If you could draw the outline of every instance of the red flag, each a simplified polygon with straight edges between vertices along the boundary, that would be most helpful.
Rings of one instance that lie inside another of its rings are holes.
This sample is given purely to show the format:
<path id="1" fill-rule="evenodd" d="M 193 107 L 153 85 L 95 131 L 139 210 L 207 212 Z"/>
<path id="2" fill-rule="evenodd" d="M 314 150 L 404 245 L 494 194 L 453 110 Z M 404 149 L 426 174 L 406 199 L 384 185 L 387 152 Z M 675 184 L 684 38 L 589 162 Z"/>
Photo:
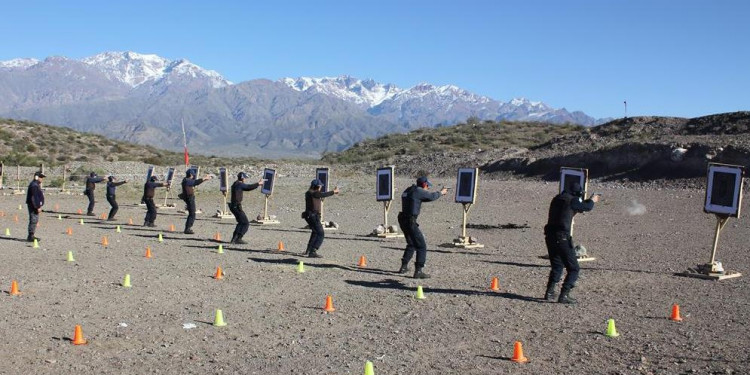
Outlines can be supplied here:
<path id="1" fill-rule="evenodd" d="M 184 150 L 184 161 L 186 166 L 190 165 L 189 164 L 189 156 L 187 147 L 185 145 Z"/>
<path id="2" fill-rule="evenodd" d="M 182 129 L 183 133 L 184 151 L 184 160 L 186 168 L 189 164 L 189 157 L 187 145 L 185 128 L 184 123 L 184 119 L 182 119 L 181 122 Z"/>

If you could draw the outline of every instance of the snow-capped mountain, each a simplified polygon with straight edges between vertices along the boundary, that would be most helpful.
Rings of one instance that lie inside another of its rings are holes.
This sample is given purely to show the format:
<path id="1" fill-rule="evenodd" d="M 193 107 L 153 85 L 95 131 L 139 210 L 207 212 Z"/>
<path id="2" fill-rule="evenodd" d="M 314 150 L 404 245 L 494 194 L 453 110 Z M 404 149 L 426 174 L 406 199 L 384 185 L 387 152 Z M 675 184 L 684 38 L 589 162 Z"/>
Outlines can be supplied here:
<path id="1" fill-rule="evenodd" d="M 129 51 L 125 52 L 107 52 L 82 59 L 81 61 L 99 69 L 111 79 L 119 81 L 132 87 L 136 87 L 148 82 L 156 82 L 173 74 L 196 78 L 204 78 L 209 80 L 213 88 L 224 87 L 233 84 L 215 71 L 203 69 L 185 59 L 171 60 L 152 54 L 142 54 Z"/>
<path id="2" fill-rule="evenodd" d="M 327 151 L 339 151 L 362 139 L 427 127 L 460 123 L 471 117 L 486 120 L 536 121 L 593 125 L 598 121 L 582 113 L 553 108 L 541 102 L 520 98 L 505 102 L 473 93 L 453 85 L 435 85 L 423 83 L 404 89 L 392 84 L 347 76 L 315 78 L 306 77 L 286 78 L 276 81 L 260 79 L 233 84 L 215 71 L 202 68 L 184 59 L 172 60 L 155 55 L 130 52 L 106 52 L 79 60 L 58 56 L 43 59 L 23 58 L 0 62 L 0 117 L 33 120 L 164 147 L 181 148 L 180 119 L 189 124 L 188 139 L 204 153 L 239 153 L 267 156 L 314 155 Z"/>
<path id="3" fill-rule="evenodd" d="M 17 58 L 10 60 L 4 61 L 0 61 L 0 68 L 9 69 L 26 69 L 40 62 L 39 60 L 32 58 Z"/>
<path id="4" fill-rule="evenodd" d="M 391 84 L 380 84 L 371 79 L 361 80 L 348 76 L 342 76 L 338 77 L 328 77 L 318 78 L 300 77 L 295 79 L 291 78 L 284 78 L 279 81 L 297 91 L 318 92 L 369 108 L 377 105 L 386 100 L 390 99 L 402 91 L 401 89 Z"/>

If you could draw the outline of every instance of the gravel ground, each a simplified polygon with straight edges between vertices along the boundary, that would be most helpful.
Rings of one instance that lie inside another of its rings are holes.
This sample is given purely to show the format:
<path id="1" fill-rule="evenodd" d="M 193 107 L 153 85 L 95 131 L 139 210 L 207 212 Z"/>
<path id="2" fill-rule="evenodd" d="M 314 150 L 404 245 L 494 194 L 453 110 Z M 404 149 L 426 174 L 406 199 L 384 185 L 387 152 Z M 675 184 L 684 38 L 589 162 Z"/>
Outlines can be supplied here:
<path id="1" fill-rule="evenodd" d="M 21 296 L 0 295 L 0 360 L 2 373 L 136 373 L 361 374 L 366 360 L 373 361 L 376 374 L 674 374 L 750 374 L 748 343 L 750 261 L 745 254 L 750 223 L 746 218 L 732 219 L 722 232 L 718 257 L 727 269 L 745 273 L 743 277 L 716 282 L 672 275 L 709 260 L 715 217 L 702 213 L 704 193 L 699 189 L 628 188 L 615 184 L 591 184 L 590 190 L 603 192 L 604 199 L 593 212 L 576 217 L 575 237 L 597 260 L 585 263 L 574 295 L 580 304 L 569 306 L 541 301 L 548 271 L 542 232 L 555 182 L 481 180 L 478 204 L 472 208 L 468 223 L 489 225 L 528 224 L 528 229 L 468 229 L 486 248 L 469 250 L 446 247 L 460 232 L 461 206 L 446 198 L 424 205 L 420 223 L 428 242 L 428 280 L 421 281 L 395 274 L 404 245 L 403 239 L 380 240 L 365 236 L 382 222 L 382 205 L 374 200 L 374 175 L 335 177 L 343 193 L 325 201 L 326 218 L 340 223 L 340 230 L 328 232 L 319 260 L 299 257 L 309 235 L 299 216 L 313 167 L 304 167 L 306 173 L 281 174 L 270 206 L 281 225 L 250 228 L 247 246 L 223 244 L 224 254 L 217 254 L 216 231 L 227 241 L 235 222 L 210 217 L 222 200 L 215 185 L 199 186 L 198 205 L 205 212 L 197 218 L 195 235 L 168 232 L 171 223 L 181 230 L 185 217 L 172 210 L 160 210 L 156 229 L 126 225 L 129 218 L 140 225 L 146 210 L 138 205 L 137 185 L 121 191 L 119 218 L 123 233 L 115 233 L 115 224 L 90 218 L 81 226 L 76 210 L 86 208 L 85 196 L 48 194 L 46 209 L 60 212 L 44 212 L 37 234 L 43 239 L 38 250 L 23 241 L 27 217 L 22 196 L 0 195 L 0 230 L 9 229 L 12 236 L 0 236 L 0 287 L 6 292 L 17 279 Z M 258 192 L 247 193 L 245 207 L 250 217 L 258 214 L 264 201 Z M 529 362 L 521 365 L 510 361 L 514 341 L 522 341 Z M 79 323 L 90 344 L 74 347 L 69 341 Z M 680 304 L 684 320 L 680 324 L 667 319 L 673 302 Z M 607 319 L 615 319 L 620 336 L 612 339 L 604 335 Z M 222 309 L 228 326 L 213 327 L 215 309 Z M 97 214 L 109 209 L 101 189 L 97 189 Z M 325 296 L 332 295 L 336 312 L 322 313 Z M 487 291 L 492 277 L 499 277 L 500 292 Z M 218 265 L 226 271 L 223 281 L 211 278 Z M 424 286 L 426 300 L 414 299 L 417 285 Z M 132 288 L 120 287 L 124 274 L 131 274 Z M 361 254 L 367 257 L 367 269 L 355 267 Z M 389 219 L 394 224 L 401 203 L 395 203 Z M 299 260 L 305 260 L 305 273 L 295 272 Z M 399 192 L 412 182 L 398 178 Z M 65 262 L 67 251 L 73 251 L 76 262 Z M 153 259 L 143 257 L 147 245 L 152 249 Z M 276 251 L 278 241 L 285 243 L 286 252 Z M 453 180 L 435 179 L 436 188 Z M 107 235 L 110 247 L 99 244 Z M 646 212 L 632 214 L 641 204 Z"/>

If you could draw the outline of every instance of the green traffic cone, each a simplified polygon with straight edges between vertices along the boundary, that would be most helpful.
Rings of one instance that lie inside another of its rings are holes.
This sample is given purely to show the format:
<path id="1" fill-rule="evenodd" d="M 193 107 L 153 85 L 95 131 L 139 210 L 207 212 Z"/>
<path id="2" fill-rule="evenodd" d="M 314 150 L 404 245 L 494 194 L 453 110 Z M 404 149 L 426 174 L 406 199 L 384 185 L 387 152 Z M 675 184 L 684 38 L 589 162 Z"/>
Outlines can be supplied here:
<path id="1" fill-rule="evenodd" d="M 366 361 L 364 375 L 375 375 L 374 371 L 374 367 L 372 362 L 370 361 Z"/>
<path id="2" fill-rule="evenodd" d="M 220 244 L 219 243 L 217 252 L 218 254 L 222 254 L 224 253 L 223 246 L 224 245 Z"/>
<path id="3" fill-rule="evenodd" d="M 223 314 L 222 310 L 218 309 L 217 308 L 215 315 L 215 319 L 213 325 L 218 327 L 225 326 L 228 324 L 224 321 Z"/>
<path id="4" fill-rule="evenodd" d="M 132 287 L 130 278 L 130 274 L 126 274 L 122 283 L 122 287 L 128 287 L 126 288 Z"/>
<path id="5" fill-rule="evenodd" d="M 80 225 L 84 225 L 84 220 L 82 217 L 80 220 Z"/>
<path id="6" fill-rule="evenodd" d="M 33 242 L 33 248 L 39 248 L 39 244 L 37 239 L 35 238 Z"/>
<path id="7" fill-rule="evenodd" d="M 19 204 L 18 209 L 18 210 L 22 210 L 22 205 Z"/>
<path id="8" fill-rule="evenodd" d="M 162 233 L 159 233 L 158 236 L 158 242 L 163 242 L 163 238 Z"/>
<path id="9" fill-rule="evenodd" d="M 5 236 L 9 236 L 11 235 L 10 233 L 10 229 L 8 228 L 6 228 L 5 232 Z"/>
<path id="10" fill-rule="evenodd" d="M 607 325 L 606 336 L 611 337 L 617 337 L 620 335 L 619 334 L 616 329 L 615 325 L 615 321 L 614 319 L 610 319 L 606 322 L 608 323 Z"/>
<path id="11" fill-rule="evenodd" d="M 68 251 L 67 257 L 67 261 L 70 262 L 74 262 L 75 260 L 73 256 L 73 252 L 72 251 Z"/>
<path id="12" fill-rule="evenodd" d="M 297 268 L 297 272 L 299 273 L 303 273 L 305 272 L 304 268 L 304 264 L 303 261 L 299 261 Z"/>
<path id="13" fill-rule="evenodd" d="M 121 233 L 121 228 L 118 224 L 116 227 L 116 233 Z"/>
<path id="14" fill-rule="evenodd" d="M 416 299 L 424 299 L 426 298 L 424 294 L 422 286 L 417 286 Z"/>
<path id="15" fill-rule="evenodd" d="M 62 220 L 62 218 L 60 214 L 58 214 L 58 220 Z"/>

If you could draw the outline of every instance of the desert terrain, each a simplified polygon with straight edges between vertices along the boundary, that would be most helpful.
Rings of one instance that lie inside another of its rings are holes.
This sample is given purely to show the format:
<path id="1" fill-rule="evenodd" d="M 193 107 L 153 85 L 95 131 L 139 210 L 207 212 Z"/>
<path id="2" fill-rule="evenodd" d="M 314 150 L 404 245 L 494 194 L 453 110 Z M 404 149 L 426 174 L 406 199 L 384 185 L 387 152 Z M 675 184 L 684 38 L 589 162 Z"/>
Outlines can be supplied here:
<path id="1" fill-rule="evenodd" d="M 325 218 L 339 223 L 340 229 L 328 232 L 318 260 L 301 257 L 310 232 L 303 228 L 304 193 L 314 173 L 311 166 L 307 174 L 279 178 L 269 209 L 282 222 L 278 225 L 252 226 L 246 238 L 248 245 L 228 245 L 236 221 L 211 217 L 223 201 L 214 182 L 199 186 L 197 200 L 200 213 L 192 235 L 181 234 L 185 218 L 174 209 L 160 209 L 156 228 L 141 227 L 146 208 L 138 205 L 140 195 L 134 187 L 118 195 L 120 210 L 116 223 L 76 214 L 87 205 L 85 196 L 48 193 L 38 232 L 40 249 L 24 241 L 28 218 L 23 195 L 0 195 L 0 231 L 10 230 L 10 236 L 0 236 L 0 325 L 0 373 L 13 373 L 363 374 L 365 361 L 373 361 L 375 374 L 749 374 L 750 261 L 746 253 L 750 223 L 745 216 L 730 220 L 721 234 L 717 259 L 729 270 L 742 272 L 744 276 L 718 282 L 673 275 L 709 260 L 715 225 L 715 216 L 703 213 L 704 188 L 667 188 L 592 181 L 588 190 L 603 193 L 603 199 L 590 214 L 576 216 L 575 241 L 584 245 L 595 261 L 583 263 L 573 307 L 541 300 L 549 270 L 542 230 L 557 183 L 531 180 L 480 180 L 478 202 L 470 211 L 469 224 L 499 226 L 511 223 L 528 229 L 468 229 L 486 248 L 462 249 L 445 246 L 460 234 L 462 208 L 450 195 L 424 206 L 419 221 L 428 243 L 427 281 L 396 274 L 405 240 L 367 237 L 383 219 L 382 204 L 374 200 L 374 176 L 355 173 L 334 179 L 343 193 L 325 200 Z M 254 218 L 263 208 L 263 195 L 254 191 L 245 194 L 244 210 Z M 515 341 L 521 341 L 529 363 L 510 362 Z M 81 325 L 88 344 L 79 347 L 71 344 L 75 325 Z M 97 190 L 97 216 L 109 210 L 102 185 Z M 604 335 L 607 319 L 614 319 L 620 336 L 613 339 Z M 667 319 L 673 303 L 679 304 L 684 320 L 678 323 Z M 213 327 L 215 309 L 222 309 L 227 326 Z M 332 296 L 336 312 L 324 313 L 322 309 L 327 295 Z M 452 178 L 434 178 L 435 187 L 456 185 Z M 17 280 L 21 296 L 8 295 L 12 280 Z M 397 195 L 413 181 L 397 178 Z M 492 277 L 499 278 L 500 292 L 488 291 Z M 389 219 L 394 224 L 401 202 L 394 202 Z M 222 281 L 212 278 L 218 265 L 226 272 Z M 425 300 L 414 299 L 417 286 L 424 287 Z M 216 232 L 221 235 L 224 254 L 217 253 Z M 131 275 L 132 288 L 121 287 L 124 275 Z M 367 268 L 356 267 L 361 255 L 367 258 Z M 297 273 L 297 262 L 304 261 L 305 273 Z M 68 250 L 74 252 L 75 262 L 65 261 Z M 108 237 L 109 247 L 101 246 L 102 236 Z M 148 245 L 154 257 L 143 257 Z M 286 251 L 276 250 L 282 240 Z"/>

